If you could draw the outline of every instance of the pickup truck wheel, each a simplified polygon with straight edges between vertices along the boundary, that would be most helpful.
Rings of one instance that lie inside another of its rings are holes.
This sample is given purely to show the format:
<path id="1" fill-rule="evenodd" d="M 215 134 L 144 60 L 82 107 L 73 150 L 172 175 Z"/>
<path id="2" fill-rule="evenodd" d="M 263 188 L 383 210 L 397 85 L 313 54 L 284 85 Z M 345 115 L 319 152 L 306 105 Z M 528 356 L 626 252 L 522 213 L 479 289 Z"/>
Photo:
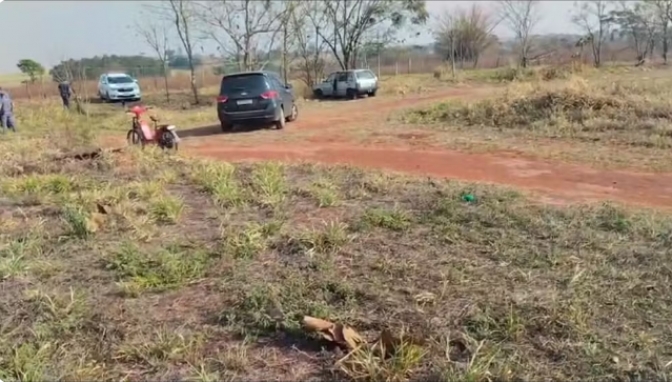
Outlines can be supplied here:
<path id="1" fill-rule="evenodd" d="M 274 125 L 277 130 L 281 130 L 284 129 L 286 121 L 285 118 L 285 116 L 283 108 L 280 108 L 279 115 L 279 117 L 277 121 L 275 121 Z"/>
<path id="2" fill-rule="evenodd" d="M 370 97 L 375 97 L 376 95 L 377 90 L 375 90 L 370 93 L 369 94 Z"/>
<path id="3" fill-rule="evenodd" d="M 353 100 L 357 99 L 357 93 L 355 89 L 347 89 L 346 93 L 346 97 L 351 100 Z"/>
<path id="4" fill-rule="evenodd" d="M 314 91 L 314 98 L 317 99 L 322 99 L 324 96 L 322 90 L 319 89 Z"/>

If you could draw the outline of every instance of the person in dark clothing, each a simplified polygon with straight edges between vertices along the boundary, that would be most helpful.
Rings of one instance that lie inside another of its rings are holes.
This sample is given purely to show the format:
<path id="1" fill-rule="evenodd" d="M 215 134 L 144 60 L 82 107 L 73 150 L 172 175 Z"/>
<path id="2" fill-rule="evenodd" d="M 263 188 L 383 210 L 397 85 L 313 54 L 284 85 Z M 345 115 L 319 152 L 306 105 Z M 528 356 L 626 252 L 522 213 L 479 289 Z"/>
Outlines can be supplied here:
<path id="1" fill-rule="evenodd" d="M 10 129 L 14 132 L 16 132 L 13 105 L 10 95 L 1 88 L 0 89 L 0 124 L 2 128 L 2 133 L 6 129 Z"/>
<path id="2" fill-rule="evenodd" d="M 63 108 L 69 109 L 70 103 L 71 92 L 71 88 L 69 82 L 65 81 L 63 81 L 59 83 L 58 88 L 63 104 Z"/>

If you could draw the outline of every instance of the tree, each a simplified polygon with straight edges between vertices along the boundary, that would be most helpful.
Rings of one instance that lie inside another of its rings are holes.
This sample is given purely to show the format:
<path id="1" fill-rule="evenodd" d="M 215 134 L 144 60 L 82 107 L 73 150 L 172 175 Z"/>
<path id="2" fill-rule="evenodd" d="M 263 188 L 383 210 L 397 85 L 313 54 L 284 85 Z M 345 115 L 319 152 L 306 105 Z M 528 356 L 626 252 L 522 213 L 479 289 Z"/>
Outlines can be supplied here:
<path id="1" fill-rule="evenodd" d="M 200 3 L 200 17 L 210 28 L 206 31 L 206 35 L 218 44 L 222 52 L 234 57 L 241 71 L 265 66 L 256 59 L 255 53 L 264 39 L 269 45 L 266 51 L 271 51 L 275 38 L 282 25 L 284 13 L 280 7 L 281 2 L 266 0 L 259 1 L 249 0 L 219 0 Z"/>
<path id="2" fill-rule="evenodd" d="M 372 38 L 372 34 L 389 39 L 409 22 L 416 25 L 425 24 L 429 16 L 424 0 L 323 0 L 319 4 L 324 15 L 324 24 L 315 30 L 325 42 L 344 71 L 355 66 L 358 50 L 366 38 Z"/>
<path id="3" fill-rule="evenodd" d="M 658 21 L 660 32 L 660 38 L 662 46 L 662 56 L 666 64 L 669 47 L 669 27 L 672 20 L 672 0 L 646 0 L 646 3 L 653 7 Z"/>
<path id="4" fill-rule="evenodd" d="M 610 28 L 613 21 L 610 12 L 609 2 L 605 0 L 589 0 L 575 3 L 576 11 L 572 18 L 573 22 L 578 26 L 583 29 L 585 37 L 584 41 L 591 45 L 594 66 L 598 67 L 601 66 L 602 60 L 601 55 L 603 46 L 610 33 Z"/>
<path id="5" fill-rule="evenodd" d="M 162 64 L 161 69 L 164 80 L 164 85 L 166 101 L 170 101 L 170 96 L 168 80 L 169 73 L 168 66 L 168 31 L 165 22 L 154 19 L 150 17 L 142 17 L 143 21 L 136 24 L 136 30 L 138 34 L 152 50 L 156 54 L 157 58 Z"/>
<path id="6" fill-rule="evenodd" d="M 657 25 L 657 17 L 653 8 L 644 3 L 634 3 L 620 2 L 620 8 L 611 12 L 611 21 L 620 28 L 618 31 L 621 36 L 627 37 L 636 53 L 638 62 L 642 63 L 647 54 L 652 54 L 654 48 L 658 30 Z"/>
<path id="7" fill-rule="evenodd" d="M 170 22 L 174 27 L 186 56 L 190 73 L 190 85 L 195 103 L 199 105 L 200 101 L 197 85 L 196 87 L 196 76 L 195 69 L 196 61 L 195 52 L 197 37 L 196 35 L 199 21 L 195 7 L 196 3 L 186 0 L 164 0 L 157 6 L 152 5 L 150 9 L 157 12 L 163 17 L 166 22 Z"/>
<path id="8" fill-rule="evenodd" d="M 499 0 L 499 7 L 502 19 L 509 29 L 515 36 L 519 52 L 519 65 L 524 68 L 527 67 L 532 44 L 532 31 L 541 18 L 538 12 L 538 6 L 539 2 L 536 0 Z"/>
<path id="9" fill-rule="evenodd" d="M 301 80 L 311 87 L 324 76 L 325 62 L 322 54 L 326 48 L 326 41 L 320 37 L 318 32 L 321 25 L 324 25 L 325 16 L 319 3 L 311 1 L 305 1 L 297 4 L 290 17 L 289 22 L 290 30 L 294 40 L 296 54 L 298 55 L 298 68 L 301 74 Z"/>
<path id="10" fill-rule="evenodd" d="M 498 23 L 478 5 L 480 4 L 475 4 L 468 10 L 462 9 L 458 9 L 454 11 L 445 11 L 438 19 L 435 28 L 436 50 L 447 59 L 450 59 L 453 64 L 455 60 L 460 61 L 462 67 L 466 60 L 473 62 L 474 67 L 478 64 L 478 60 L 483 51 L 493 44 L 496 40 L 491 32 Z"/>
<path id="11" fill-rule="evenodd" d="M 32 84 L 39 78 L 43 76 L 45 72 L 45 68 L 39 63 L 31 59 L 21 59 L 17 64 L 17 66 L 23 74 L 28 75 Z"/>

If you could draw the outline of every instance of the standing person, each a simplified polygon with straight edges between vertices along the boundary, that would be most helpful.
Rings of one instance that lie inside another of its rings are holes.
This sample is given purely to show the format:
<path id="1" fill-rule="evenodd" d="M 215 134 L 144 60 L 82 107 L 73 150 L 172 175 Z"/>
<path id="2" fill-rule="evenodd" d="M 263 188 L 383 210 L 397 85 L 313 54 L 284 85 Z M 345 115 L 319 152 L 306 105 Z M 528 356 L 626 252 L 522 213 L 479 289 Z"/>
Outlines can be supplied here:
<path id="1" fill-rule="evenodd" d="M 71 88 L 69 82 L 67 81 L 61 81 L 58 86 L 59 93 L 61 97 L 64 109 L 69 109 L 70 103 L 71 92 Z"/>
<path id="2" fill-rule="evenodd" d="M 0 87 L 0 122 L 2 125 L 3 129 L 10 129 L 14 132 L 16 132 L 15 121 L 13 113 L 13 103 L 9 94 Z"/>

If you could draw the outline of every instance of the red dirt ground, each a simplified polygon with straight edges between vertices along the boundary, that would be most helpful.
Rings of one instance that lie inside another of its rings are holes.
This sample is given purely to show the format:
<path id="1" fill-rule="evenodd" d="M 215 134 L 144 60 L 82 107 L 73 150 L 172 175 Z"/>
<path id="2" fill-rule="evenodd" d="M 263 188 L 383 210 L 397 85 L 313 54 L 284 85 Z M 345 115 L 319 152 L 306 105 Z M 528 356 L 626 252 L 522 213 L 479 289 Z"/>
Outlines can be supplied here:
<path id="1" fill-rule="evenodd" d="M 409 143 L 392 147 L 378 145 L 374 147 L 349 143 L 339 132 L 339 126 L 366 123 L 385 123 L 389 113 L 396 110 L 433 102 L 446 98 L 480 97 L 492 92 L 492 88 L 473 88 L 469 89 L 457 89 L 418 96 L 408 96 L 401 99 L 366 99 L 335 104 L 330 109 L 324 110 L 304 106 L 299 120 L 288 125 L 286 130 L 276 133 L 290 135 L 305 129 L 323 129 L 319 137 L 299 138 L 299 142 L 270 144 L 264 143 L 250 147 L 232 143 L 228 135 L 216 135 L 203 138 L 186 138 L 183 147 L 192 154 L 225 160 L 257 160 L 310 161 L 331 164 L 348 164 L 373 168 L 378 168 L 414 174 L 463 180 L 508 185 L 541 194 L 545 202 L 558 203 L 569 201 L 586 201 L 613 200 L 633 204 L 661 207 L 672 207 L 672 174 L 652 174 L 621 171 L 605 171 L 572 165 L 531 160 L 509 153 L 473 154 L 419 146 L 409 137 Z"/>

